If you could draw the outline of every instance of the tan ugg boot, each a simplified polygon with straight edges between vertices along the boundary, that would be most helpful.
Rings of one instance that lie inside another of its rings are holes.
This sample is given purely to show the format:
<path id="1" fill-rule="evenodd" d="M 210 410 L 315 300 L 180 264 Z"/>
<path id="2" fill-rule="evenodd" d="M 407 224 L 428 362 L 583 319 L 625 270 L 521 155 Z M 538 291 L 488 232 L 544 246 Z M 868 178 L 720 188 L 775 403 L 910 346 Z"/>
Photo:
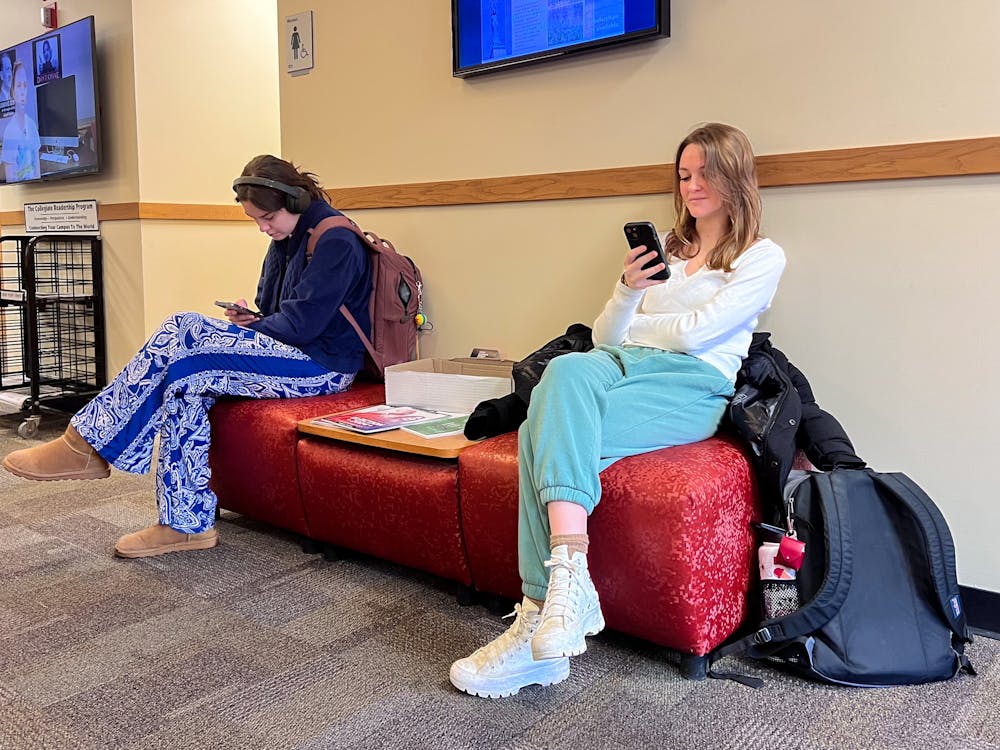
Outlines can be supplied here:
<path id="1" fill-rule="evenodd" d="M 61 437 L 35 447 L 14 451 L 7 455 L 3 462 L 3 467 L 15 475 L 34 480 L 96 479 L 109 477 L 110 473 L 109 463 L 70 425 Z"/>
<path id="2" fill-rule="evenodd" d="M 135 558 L 155 556 L 173 552 L 207 549 L 216 546 L 218 542 L 218 536 L 215 528 L 196 534 L 190 534 L 174 530 L 168 526 L 160 524 L 120 537 L 115 547 L 115 555 L 120 557 Z"/>

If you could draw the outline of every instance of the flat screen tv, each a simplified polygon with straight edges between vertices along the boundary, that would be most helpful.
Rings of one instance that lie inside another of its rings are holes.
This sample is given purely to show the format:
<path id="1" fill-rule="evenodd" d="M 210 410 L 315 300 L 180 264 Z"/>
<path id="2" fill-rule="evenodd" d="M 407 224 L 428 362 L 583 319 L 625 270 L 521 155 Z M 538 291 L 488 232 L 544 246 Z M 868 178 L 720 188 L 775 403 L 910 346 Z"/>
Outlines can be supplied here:
<path id="1" fill-rule="evenodd" d="M 91 16 L 0 51 L 0 185 L 62 178 L 97 173 L 101 167 L 99 105 L 96 60 L 94 20 Z"/>
<path id="2" fill-rule="evenodd" d="M 669 36 L 669 0 L 452 0 L 453 75 L 463 77 L 631 42 Z"/>

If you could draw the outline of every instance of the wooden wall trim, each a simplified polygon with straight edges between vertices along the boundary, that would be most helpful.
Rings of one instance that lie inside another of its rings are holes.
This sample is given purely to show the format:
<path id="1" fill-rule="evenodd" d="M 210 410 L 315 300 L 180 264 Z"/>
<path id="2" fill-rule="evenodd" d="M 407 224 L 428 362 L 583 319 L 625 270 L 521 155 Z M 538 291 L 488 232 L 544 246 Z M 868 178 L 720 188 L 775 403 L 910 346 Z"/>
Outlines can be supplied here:
<path id="1" fill-rule="evenodd" d="M 434 182 L 328 189 L 336 206 L 346 209 L 456 205 L 589 198 L 668 193 L 672 191 L 672 165 L 662 164 L 580 171 Z"/>
<path id="2" fill-rule="evenodd" d="M 335 205 L 344 210 L 500 203 L 672 193 L 672 163 L 579 171 L 502 177 L 328 189 Z M 1000 173 L 1000 136 L 906 144 L 899 144 L 758 156 L 759 181 L 762 188 L 785 186 Z M 246 221 L 245 215 L 239 205 L 144 203 L 99 204 L 98 220 Z M 24 225 L 23 211 L 0 212 L 0 225 Z"/>
<path id="3" fill-rule="evenodd" d="M 222 205 L 212 204 L 181 204 L 159 203 L 140 203 L 139 208 L 139 219 L 154 219 L 196 221 L 247 221 L 248 219 L 241 206 L 235 203 Z"/>
<path id="4" fill-rule="evenodd" d="M 758 157 L 759 180 L 762 187 L 767 187 L 865 181 L 993 174 L 1000 173 L 1000 136 L 908 144 L 897 144 L 766 156 Z"/>
<path id="5" fill-rule="evenodd" d="M 642 166 L 507 177 L 347 188 L 329 190 L 336 206 L 346 209 L 409 207 L 661 194 L 672 193 L 673 163 Z M 910 144 L 899 144 L 762 156 L 758 157 L 759 182 L 762 188 L 783 186 L 1000 173 L 1000 136 Z"/>

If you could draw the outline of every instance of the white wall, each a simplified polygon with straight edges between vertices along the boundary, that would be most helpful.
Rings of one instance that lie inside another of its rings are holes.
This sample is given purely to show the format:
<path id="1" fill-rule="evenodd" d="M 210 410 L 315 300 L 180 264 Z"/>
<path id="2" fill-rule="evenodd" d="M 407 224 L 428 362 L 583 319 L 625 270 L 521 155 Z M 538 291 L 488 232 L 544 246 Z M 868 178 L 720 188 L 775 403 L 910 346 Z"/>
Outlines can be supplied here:
<path id="1" fill-rule="evenodd" d="M 308 76 L 281 79 L 282 149 L 336 187 L 472 178 L 670 162 L 676 142 L 696 123 L 720 119 L 746 129 L 760 154 L 1000 135 L 1000 5 L 992 0 L 892 3 L 846 0 L 835 4 L 780 0 L 673 0 L 673 38 L 464 81 L 451 77 L 449 3 L 400 4 L 394 0 L 315 0 L 315 69 Z M 988 430 L 1000 417 L 991 389 L 996 381 L 1000 338 L 990 306 L 999 289 L 992 268 L 1000 217 L 1000 175 L 765 190 L 765 230 L 788 251 L 789 265 L 772 312 L 764 320 L 778 344 L 811 378 L 820 403 L 842 419 L 861 452 L 875 468 L 904 470 L 923 484 L 945 512 L 957 540 L 961 583 L 1000 592 L 1000 506 L 988 471 L 997 443 Z M 423 340 L 425 354 L 466 355 L 473 346 L 492 346 L 517 359 L 576 320 L 592 321 L 621 269 L 623 222 L 648 218 L 665 227 L 673 221 L 669 196 L 353 212 L 357 219 L 413 254 L 425 272 L 429 311 L 437 329 Z M 291 0 L 278 0 L 279 19 L 303 9 Z"/>

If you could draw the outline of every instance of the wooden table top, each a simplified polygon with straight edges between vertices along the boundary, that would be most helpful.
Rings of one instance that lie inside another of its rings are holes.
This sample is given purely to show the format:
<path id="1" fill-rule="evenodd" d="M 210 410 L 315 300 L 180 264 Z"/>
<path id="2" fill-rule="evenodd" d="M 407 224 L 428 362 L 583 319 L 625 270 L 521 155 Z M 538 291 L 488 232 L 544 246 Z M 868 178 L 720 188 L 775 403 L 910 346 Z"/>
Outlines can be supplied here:
<path id="1" fill-rule="evenodd" d="M 401 429 L 396 429 L 366 434 L 312 422 L 317 417 L 298 422 L 298 432 L 351 443 L 440 458 L 455 459 L 466 448 L 480 442 L 470 440 L 460 434 L 430 439 L 419 436 Z"/>

